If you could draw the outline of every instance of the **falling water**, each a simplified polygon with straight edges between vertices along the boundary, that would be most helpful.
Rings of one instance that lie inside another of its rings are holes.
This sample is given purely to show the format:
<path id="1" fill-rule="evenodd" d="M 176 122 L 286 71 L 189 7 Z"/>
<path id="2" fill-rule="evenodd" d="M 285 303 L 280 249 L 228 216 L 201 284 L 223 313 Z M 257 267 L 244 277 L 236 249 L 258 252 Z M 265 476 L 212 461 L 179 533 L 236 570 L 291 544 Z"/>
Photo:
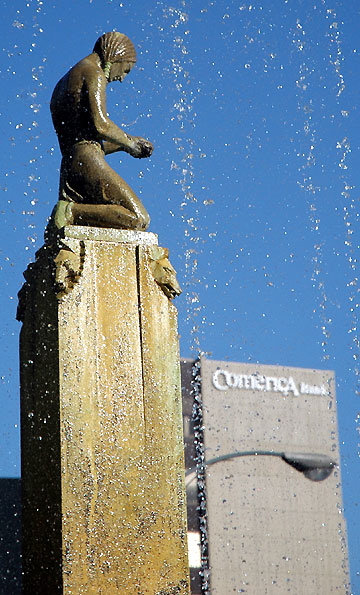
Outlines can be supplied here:
<path id="1" fill-rule="evenodd" d="M 351 323 L 348 332 L 351 337 L 352 343 L 350 348 L 354 362 L 355 377 L 359 375 L 358 356 L 360 344 L 357 325 L 358 321 L 357 312 L 359 305 L 358 298 L 357 255 L 359 246 L 353 236 L 359 216 L 356 208 L 357 202 L 353 192 L 355 187 L 352 182 L 348 162 L 351 151 L 351 144 L 349 138 L 345 136 L 337 142 L 336 147 L 339 157 L 338 166 L 342 171 L 340 175 L 343 186 L 341 193 L 341 201 L 345 231 L 345 256 L 348 262 L 350 279 L 347 283 L 350 318 Z M 341 70 L 341 65 L 344 59 L 341 47 L 341 24 L 334 9 L 327 9 L 327 17 L 329 21 L 329 35 L 332 51 L 329 58 L 337 77 L 337 90 L 336 94 L 338 110 L 343 118 L 348 118 L 350 111 L 341 105 L 341 96 L 345 88 L 345 80 Z"/>
<path id="2" fill-rule="evenodd" d="M 196 114 L 194 110 L 195 95 L 190 71 L 191 65 L 187 43 L 187 38 L 191 32 L 191 26 L 185 0 L 182 0 L 180 9 L 169 8 L 165 9 L 165 13 L 170 22 L 170 26 L 174 33 L 174 40 L 173 45 L 174 53 L 171 63 L 171 67 L 178 96 L 174 106 L 175 116 L 178 123 L 178 135 L 173 138 L 176 149 L 176 157 L 172 162 L 172 168 L 176 173 L 176 185 L 180 186 L 182 195 L 180 210 L 184 236 L 185 274 L 185 281 L 187 312 L 187 326 L 190 330 L 191 340 L 190 349 L 193 356 L 196 360 L 194 364 L 192 386 L 194 400 L 193 413 L 193 423 L 195 439 L 195 443 L 199 506 L 201 559 L 201 574 L 202 590 L 204 594 L 209 592 L 208 546 L 207 535 L 206 500 L 202 414 L 202 405 L 200 387 L 200 369 L 198 357 L 201 351 L 199 329 L 199 319 L 202 309 L 197 288 L 199 282 L 197 268 L 198 258 L 200 254 L 200 212 L 199 203 L 193 191 L 193 183 L 195 174 L 194 159 L 196 148 L 192 135 L 195 125 Z"/>
<path id="3" fill-rule="evenodd" d="M 173 34 L 173 52 L 171 60 L 171 69 L 177 93 L 176 101 L 173 106 L 174 117 L 177 121 L 178 135 L 173 137 L 176 150 L 171 166 L 175 173 L 175 184 L 180 187 L 182 199 L 179 208 L 183 228 L 184 240 L 185 276 L 187 324 L 191 337 L 190 349 L 195 358 L 200 351 L 199 324 L 198 320 L 201 309 L 199 302 L 197 267 L 200 241 L 199 230 L 199 204 L 193 190 L 193 185 L 195 173 L 194 160 L 196 148 L 193 136 L 195 125 L 196 114 L 194 109 L 195 93 L 193 89 L 194 83 L 192 79 L 191 70 L 192 61 L 189 55 L 188 39 L 191 34 L 191 26 L 186 1 L 182 0 L 179 8 L 164 8 L 164 15 Z"/>
<path id="4" fill-rule="evenodd" d="M 327 291 L 327 277 L 323 270 L 324 256 L 325 233 L 319 207 L 324 197 L 324 189 L 315 183 L 318 154 L 318 145 L 321 139 L 316 128 L 319 116 L 313 114 L 315 109 L 312 99 L 311 79 L 315 72 L 315 66 L 311 59 L 311 54 L 306 51 L 308 42 L 306 29 L 298 19 L 294 41 L 299 52 L 304 55 L 304 60 L 300 65 L 298 79 L 296 83 L 299 89 L 299 108 L 304 112 L 303 135 L 307 149 L 299 156 L 303 163 L 299 168 L 301 175 L 299 184 L 309 196 L 308 203 L 310 227 L 315 239 L 314 247 L 312 281 L 317 291 L 317 307 L 314 311 L 319 319 L 322 337 L 323 360 L 332 365 L 334 356 L 332 347 L 328 345 L 331 335 L 331 329 L 333 321 L 332 304 Z M 344 276 L 344 282 L 348 289 L 348 303 L 340 306 L 348 309 L 350 324 L 348 332 L 351 337 L 350 349 L 354 362 L 353 372 L 355 376 L 354 389 L 359 395 L 357 386 L 359 371 L 357 363 L 359 350 L 358 321 L 356 310 L 358 306 L 358 287 L 356 251 L 360 248 L 354 241 L 354 225 L 358 218 L 354 193 L 354 185 L 348 163 L 351 151 L 351 141 L 345 135 L 334 144 L 333 150 L 337 151 L 337 156 L 332 156 L 340 171 L 341 187 L 337 210 L 343 218 L 345 235 L 343 253 L 351 273 Z M 348 106 L 342 96 L 346 88 L 342 67 L 344 59 L 341 40 L 342 34 L 340 21 L 334 8 L 328 8 L 324 1 L 321 6 L 323 35 L 327 41 L 328 55 L 326 56 L 332 69 L 329 76 L 332 80 L 331 92 L 334 106 L 330 118 L 334 123 L 349 116 Z M 339 537 L 346 552 L 346 538 L 339 524 Z M 343 512 L 342 505 L 338 503 L 339 513 Z M 324 83 L 325 94 L 327 88 Z M 338 382 L 342 380 L 340 375 Z"/>

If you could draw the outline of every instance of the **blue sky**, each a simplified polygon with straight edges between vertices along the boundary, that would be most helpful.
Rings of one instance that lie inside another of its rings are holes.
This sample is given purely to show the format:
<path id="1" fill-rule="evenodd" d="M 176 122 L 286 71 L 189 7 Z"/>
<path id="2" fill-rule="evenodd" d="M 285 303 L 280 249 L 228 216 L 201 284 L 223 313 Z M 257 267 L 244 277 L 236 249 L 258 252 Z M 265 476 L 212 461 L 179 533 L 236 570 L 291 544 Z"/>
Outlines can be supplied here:
<path id="1" fill-rule="evenodd" d="M 150 230 L 159 234 L 159 243 L 170 248 L 171 259 L 185 292 L 177 301 L 182 355 L 189 358 L 201 350 L 211 358 L 336 370 L 344 504 L 348 527 L 353 593 L 360 593 L 359 428 L 359 351 L 357 263 L 359 250 L 360 122 L 359 114 L 360 10 L 357 0 L 256 0 L 252 2 L 212 0 L 138 2 L 134 0 L 20 1 L 0 1 L 3 25 L 1 67 L 2 194 L 0 248 L 1 302 L 1 386 L 0 476 L 19 476 L 19 426 L 18 341 L 19 323 L 15 322 L 16 296 L 22 282 L 22 273 L 42 243 L 43 229 L 57 197 L 60 156 L 48 106 L 53 87 L 66 70 L 90 52 L 98 35 L 114 28 L 129 35 L 137 47 L 138 63 L 124 82 L 108 88 L 108 110 L 113 120 L 132 134 L 148 137 L 156 147 L 150 160 L 136 161 L 126 154 L 109 156 L 110 163 L 139 193 L 152 218 Z"/>

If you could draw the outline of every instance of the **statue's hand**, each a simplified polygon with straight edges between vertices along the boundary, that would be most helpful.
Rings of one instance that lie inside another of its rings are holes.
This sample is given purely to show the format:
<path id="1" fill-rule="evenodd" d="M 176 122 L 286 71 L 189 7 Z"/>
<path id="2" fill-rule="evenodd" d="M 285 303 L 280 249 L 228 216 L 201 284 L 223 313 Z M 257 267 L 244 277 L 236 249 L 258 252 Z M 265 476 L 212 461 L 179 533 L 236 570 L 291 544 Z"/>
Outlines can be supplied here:
<path id="1" fill-rule="evenodd" d="M 153 150 L 153 146 L 150 141 L 147 140 L 140 137 L 133 137 L 135 142 L 135 146 L 131 153 L 134 157 L 139 158 L 146 158 L 150 156 L 152 154 Z"/>

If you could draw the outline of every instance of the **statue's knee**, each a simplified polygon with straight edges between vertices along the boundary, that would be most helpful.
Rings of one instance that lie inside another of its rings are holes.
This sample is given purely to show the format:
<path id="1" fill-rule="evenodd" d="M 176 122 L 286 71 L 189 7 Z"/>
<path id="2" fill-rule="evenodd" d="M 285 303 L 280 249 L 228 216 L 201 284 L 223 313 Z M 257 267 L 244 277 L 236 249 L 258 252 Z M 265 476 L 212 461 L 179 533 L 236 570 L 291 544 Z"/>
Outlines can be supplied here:
<path id="1" fill-rule="evenodd" d="M 149 214 L 145 211 L 144 211 L 139 215 L 138 220 L 138 225 L 139 225 L 138 229 L 142 231 L 146 231 L 146 230 L 149 226 L 150 222 L 150 218 Z"/>

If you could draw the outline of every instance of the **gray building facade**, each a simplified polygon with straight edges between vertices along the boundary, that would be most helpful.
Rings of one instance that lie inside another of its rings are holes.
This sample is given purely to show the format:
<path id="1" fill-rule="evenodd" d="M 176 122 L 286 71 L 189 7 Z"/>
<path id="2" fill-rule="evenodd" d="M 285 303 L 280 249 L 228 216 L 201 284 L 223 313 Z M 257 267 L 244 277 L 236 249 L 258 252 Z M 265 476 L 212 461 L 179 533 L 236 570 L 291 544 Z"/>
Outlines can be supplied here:
<path id="1" fill-rule="evenodd" d="M 345 520 L 342 513 L 342 500 L 339 468 L 310 470 L 313 459 L 320 467 L 328 461 L 339 463 L 339 454 L 334 373 L 326 371 L 214 361 L 201 358 L 198 387 L 194 389 L 201 392 L 202 410 L 203 454 L 205 461 L 207 545 L 205 551 L 210 575 L 208 591 L 213 595 L 229 595 L 233 593 L 245 593 L 249 595 L 328 595 L 333 593 L 350 594 Z M 188 481 L 190 527 L 194 531 L 194 482 Z M 188 478 L 195 463 L 187 456 Z M 185 422 L 185 441 L 191 444 L 191 437 Z M 183 400 L 191 399 L 189 388 Z M 192 593 L 201 593 L 197 585 Z M 183 370 L 191 364 L 183 362 Z M 184 405 L 184 414 L 190 408 Z"/>

